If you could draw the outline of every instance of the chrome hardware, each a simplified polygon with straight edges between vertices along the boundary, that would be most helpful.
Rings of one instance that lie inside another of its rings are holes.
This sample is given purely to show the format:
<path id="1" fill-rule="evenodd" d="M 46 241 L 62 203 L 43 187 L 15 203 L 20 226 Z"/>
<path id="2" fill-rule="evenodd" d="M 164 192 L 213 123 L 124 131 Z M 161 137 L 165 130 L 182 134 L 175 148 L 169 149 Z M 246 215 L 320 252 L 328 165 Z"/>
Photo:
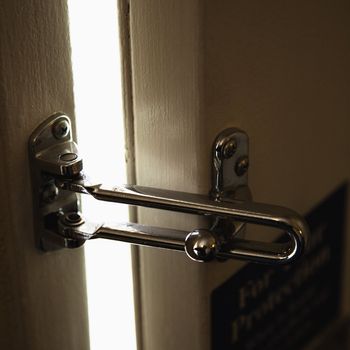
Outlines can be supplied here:
<path id="1" fill-rule="evenodd" d="M 56 137 L 58 139 L 62 139 L 68 135 L 70 131 L 70 124 L 68 120 L 64 119 L 60 119 L 58 120 L 53 125 L 53 130 L 52 132 L 55 138 Z"/>
<path id="2" fill-rule="evenodd" d="M 43 250 L 52 250 L 64 247 L 73 248 L 79 247 L 87 240 L 95 238 L 103 238 L 127 242 L 135 244 L 185 251 L 190 258 L 196 261 L 208 261 L 216 258 L 227 259 L 232 258 L 264 263 L 281 264 L 290 262 L 299 256 L 304 250 L 308 234 L 307 225 L 298 214 L 286 208 L 252 202 L 247 184 L 248 156 L 248 137 L 244 132 L 237 129 L 227 129 L 218 135 L 213 148 L 213 187 L 209 196 L 130 185 L 112 187 L 96 183 L 90 183 L 83 171 L 82 160 L 78 153 L 77 145 L 73 141 L 69 117 L 59 113 L 51 117 L 34 131 L 29 141 L 29 149 L 33 182 L 34 204 L 36 220 L 37 245 Z M 131 223 L 108 224 L 91 222 L 80 214 L 79 197 L 80 193 L 90 195 L 99 200 L 207 216 L 211 222 L 210 228 L 199 228 L 189 232 L 166 228 L 160 228 Z M 246 222 L 283 230 L 289 237 L 288 243 L 267 243 L 245 240 L 242 236 Z M 57 138 L 57 133 L 63 136 Z"/>
<path id="3" fill-rule="evenodd" d="M 201 261 L 205 262 L 210 261 L 216 258 L 220 252 L 220 241 L 216 235 L 212 231 L 202 229 L 198 229 L 188 234 L 185 240 L 185 251 L 190 258 L 196 261 Z"/>

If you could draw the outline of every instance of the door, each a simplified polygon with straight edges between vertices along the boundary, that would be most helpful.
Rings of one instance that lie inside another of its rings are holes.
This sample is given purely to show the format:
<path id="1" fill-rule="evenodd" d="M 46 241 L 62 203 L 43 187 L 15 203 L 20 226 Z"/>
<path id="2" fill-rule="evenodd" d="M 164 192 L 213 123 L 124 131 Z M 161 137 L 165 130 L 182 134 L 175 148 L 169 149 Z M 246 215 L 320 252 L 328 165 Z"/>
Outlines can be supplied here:
<path id="1" fill-rule="evenodd" d="M 340 1 L 331 6 L 325 2 L 301 2 L 284 4 L 277 2 L 187 1 L 119 0 L 124 53 L 125 105 L 128 129 L 128 148 L 134 150 L 134 180 L 141 185 L 207 194 L 210 188 L 210 158 L 212 142 L 219 131 L 232 126 L 245 130 L 251 139 L 249 181 L 254 200 L 290 207 L 304 214 L 308 213 L 349 177 L 349 142 L 347 137 L 349 105 L 347 88 L 349 80 L 349 27 L 347 2 Z M 27 139 L 35 126 L 54 111 L 63 111 L 72 116 L 74 112 L 67 29 L 67 13 L 65 1 L 48 2 L 40 1 L 6 1 L 1 8 L 1 95 L 3 167 L 2 179 L 1 245 L 2 249 L 0 274 L 2 281 L 1 346 L 10 349 L 88 349 L 83 254 L 81 249 L 43 255 L 35 249 L 32 227 L 30 182 L 26 154 Z M 139 348 L 147 350 L 170 349 L 213 349 L 213 292 L 244 268 L 244 262 L 230 261 L 223 263 L 199 264 L 189 261 L 184 254 L 150 248 L 135 248 L 134 252 Z M 185 229 L 204 224 L 200 219 L 177 214 L 140 209 L 137 213 L 138 221 L 148 224 Z M 340 317 L 349 313 L 348 260 L 343 263 L 343 296 Z M 344 246 L 349 249 L 346 238 Z"/>
<path id="2" fill-rule="evenodd" d="M 0 349 L 89 349 L 85 283 L 84 258 L 83 250 L 53 252 L 44 254 L 35 247 L 33 224 L 32 197 L 28 157 L 28 138 L 35 127 L 54 111 L 64 111 L 74 117 L 72 73 L 71 72 L 67 9 L 66 1 L 15 1 L 9 0 L 2 2 L 0 13 L 0 98 L 2 165 L 0 175 L 1 183 L 0 252 Z"/>
<path id="3" fill-rule="evenodd" d="M 137 184 L 207 194 L 211 186 L 211 172 L 210 161 L 212 142 L 220 131 L 229 127 L 236 127 L 246 131 L 250 139 L 249 183 L 254 200 L 290 207 L 305 215 L 318 206 L 342 184 L 348 180 L 350 173 L 349 157 L 350 147 L 348 132 L 350 125 L 349 78 L 350 34 L 348 2 L 302 1 L 293 2 L 263 1 L 152 1 L 135 0 L 130 3 L 130 26 L 136 171 Z M 228 343 L 221 346 L 215 340 L 214 293 L 242 271 L 248 271 L 252 280 L 256 279 L 254 268 L 241 270 L 245 264 L 236 260 L 224 263 L 194 264 L 181 254 L 145 248 L 137 248 L 135 253 L 139 287 L 139 328 L 140 342 L 142 350 L 179 349 L 254 349 L 254 345 L 236 345 L 233 333 Z M 155 212 L 149 209 L 139 209 L 137 218 L 143 223 L 185 229 L 198 225 L 197 219 L 177 214 Z M 332 300 L 341 298 L 341 317 L 349 312 L 348 253 L 334 271 L 342 270 L 342 297 L 336 294 Z M 305 320 L 293 332 L 287 325 L 290 319 L 283 319 L 290 334 L 285 336 L 284 346 L 292 346 L 294 340 L 291 334 L 305 330 L 302 326 Z M 334 230 L 334 235 L 342 235 L 341 245 L 349 252 L 348 236 Z M 222 314 L 234 328 L 234 312 Z M 315 323 L 318 316 L 308 318 L 310 324 Z M 259 329 L 253 328 L 251 339 L 258 333 Z M 271 324 L 271 318 L 264 317 L 265 323 Z M 219 316 L 219 326 L 229 326 L 221 321 Z M 338 212 L 342 211 L 344 206 L 339 204 Z M 311 339 L 311 331 L 306 331 Z"/>

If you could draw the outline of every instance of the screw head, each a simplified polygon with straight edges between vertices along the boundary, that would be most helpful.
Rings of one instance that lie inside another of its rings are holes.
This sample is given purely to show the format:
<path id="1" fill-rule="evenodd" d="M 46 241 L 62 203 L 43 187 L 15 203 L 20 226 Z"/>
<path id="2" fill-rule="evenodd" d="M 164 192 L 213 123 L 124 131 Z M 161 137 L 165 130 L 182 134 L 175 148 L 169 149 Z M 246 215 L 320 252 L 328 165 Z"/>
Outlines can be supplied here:
<path id="1" fill-rule="evenodd" d="M 243 176 L 247 171 L 249 167 L 249 160 L 247 156 L 242 156 L 244 157 L 239 158 L 235 166 L 235 171 L 238 177 L 239 176 Z"/>
<path id="2" fill-rule="evenodd" d="M 225 159 L 228 159 L 232 157 L 236 151 L 237 147 L 237 143 L 235 139 L 231 139 L 224 145 L 223 149 L 222 154 Z"/>
<path id="3" fill-rule="evenodd" d="M 84 223 L 84 220 L 82 216 L 79 212 L 75 212 L 69 212 L 64 215 L 63 220 L 66 225 L 71 226 L 78 226 Z"/>
<path id="4" fill-rule="evenodd" d="M 68 152 L 70 153 L 64 153 L 59 156 L 59 159 L 64 162 L 71 162 L 77 159 L 78 157 L 79 156 L 75 153 Z"/>
<path id="5" fill-rule="evenodd" d="M 47 203 L 48 204 L 52 203 L 57 199 L 59 191 L 57 187 L 54 183 L 50 183 L 45 186 L 42 192 L 41 198 L 43 202 Z"/>
<path id="6" fill-rule="evenodd" d="M 69 122 L 65 119 L 61 119 L 54 123 L 52 130 L 54 137 L 58 139 L 62 139 L 68 135 L 70 131 L 70 127 Z"/>
<path id="7" fill-rule="evenodd" d="M 193 260 L 200 262 L 207 262 L 213 260 L 216 256 L 219 249 L 219 243 L 215 235 L 211 231 L 204 229 L 199 229 L 193 231 L 188 234 L 185 240 L 185 250 L 187 255 Z"/>

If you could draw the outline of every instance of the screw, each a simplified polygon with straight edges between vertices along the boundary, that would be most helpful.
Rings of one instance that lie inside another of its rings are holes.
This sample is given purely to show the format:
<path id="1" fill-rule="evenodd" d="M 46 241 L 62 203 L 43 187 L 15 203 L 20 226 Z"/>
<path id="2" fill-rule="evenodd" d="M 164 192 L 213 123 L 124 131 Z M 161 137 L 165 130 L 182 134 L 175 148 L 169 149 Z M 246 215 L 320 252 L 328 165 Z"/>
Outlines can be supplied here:
<path id="1" fill-rule="evenodd" d="M 63 153 L 65 154 L 61 154 L 59 157 L 60 160 L 66 162 L 71 162 L 77 159 L 78 157 L 79 156 L 75 153 Z"/>
<path id="2" fill-rule="evenodd" d="M 43 201 L 48 204 L 52 203 L 53 202 L 57 199 L 59 191 L 55 184 L 53 183 L 48 183 L 44 188 L 41 196 L 42 200 Z"/>
<path id="3" fill-rule="evenodd" d="M 247 156 L 242 156 L 244 157 L 239 158 L 235 166 L 235 171 L 237 175 L 238 176 L 242 176 L 247 172 L 249 165 L 249 160 Z"/>
<path id="4" fill-rule="evenodd" d="M 62 139 L 68 135 L 70 131 L 70 126 L 67 120 L 65 119 L 60 119 L 53 125 L 53 129 L 52 130 L 54 137 L 58 139 Z"/>
<path id="5" fill-rule="evenodd" d="M 84 223 L 84 220 L 82 216 L 79 212 L 73 211 L 75 212 L 69 212 L 67 213 L 60 219 L 63 224 L 69 226 L 78 226 Z"/>
<path id="6" fill-rule="evenodd" d="M 65 215 L 65 220 L 70 223 L 74 224 L 78 223 L 82 221 L 82 217 L 79 212 L 70 212 Z"/>
<path id="7" fill-rule="evenodd" d="M 224 145 L 223 149 L 223 153 L 222 153 L 224 158 L 227 159 L 231 158 L 234 154 L 237 148 L 237 143 L 235 139 L 231 139 Z"/>

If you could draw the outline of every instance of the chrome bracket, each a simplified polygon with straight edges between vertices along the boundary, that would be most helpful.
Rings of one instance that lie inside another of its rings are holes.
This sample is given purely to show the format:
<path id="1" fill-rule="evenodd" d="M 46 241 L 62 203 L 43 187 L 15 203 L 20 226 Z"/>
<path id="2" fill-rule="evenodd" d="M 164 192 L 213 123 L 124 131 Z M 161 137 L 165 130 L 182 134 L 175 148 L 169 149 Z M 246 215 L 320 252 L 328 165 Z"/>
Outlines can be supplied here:
<path id="1" fill-rule="evenodd" d="M 132 185 L 110 187 L 99 183 L 91 183 L 83 172 L 83 163 L 72 135 L 72 126 L 69 117 L 60 112 L 49 118 L 34 131 L 29 140 L 29 149 L 34 205 L 36 243 L 39 249 L 47 251 L 63 248 L 78 248 L 87 240 L 98 238 L 117 240 L 136 244 L 183 251 L 193 260 L 202 262 L 214 259 L 243 259 L 261 263 L 281 264 L 290 262 L 300 256 L 305 248 L 308 234 L 308 229 L 303 219 L 295 212 L 286 208 L 253 202 L 247 185 L 248 177 L 248 138 L 245 132 L 233 128 L 225 130 L 219 134 L 213 145 L 212 168 L 212 188 L 208 196 Z M 128 204 L 206 216 L 210 218 L 212 223 L 210 227 L 195 229 L 189 232 L 167 228 L 152 227 L 134 223 L 117 223 L 109 224 L 91 222 L 80 213 L 79 194 L 88 194 L 99 200 Z M 245 240 L 243 234 L 246 222 L 283 230 L 289 238 L 286 243 L 268 243 Z"/>

